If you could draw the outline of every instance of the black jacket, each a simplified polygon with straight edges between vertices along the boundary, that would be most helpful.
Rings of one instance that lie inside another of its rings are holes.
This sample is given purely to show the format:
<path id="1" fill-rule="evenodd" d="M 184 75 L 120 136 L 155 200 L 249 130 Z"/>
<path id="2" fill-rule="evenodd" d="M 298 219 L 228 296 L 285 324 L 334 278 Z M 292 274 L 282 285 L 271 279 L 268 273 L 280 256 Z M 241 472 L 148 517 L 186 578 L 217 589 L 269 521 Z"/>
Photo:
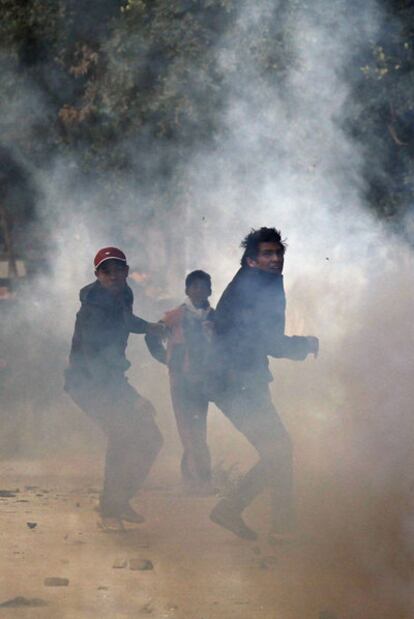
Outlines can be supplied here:
<path id="1" fill-rule="evenodd" d="M 266 375 L 270 381 L 271 377 L 268 367 L 268 356 L 298 360 L 304 360 L 309 352 L 309 345 L 306 337 L 295 336 L 291 337 L 285 335 L 285 313 L 286 303 L 282 275 L 270 273 L 254 268 L 243 267 L 237 273 L 225 290 L 216 308 L 215 319 L 216 347 L 223 366 L 234 371 L 251 372 Z"/>
<path id="2" fill-rule="evenodd" d="M 80 294 L 81 307 L 77 314 L 70 355 L 70 366 L 66 373 L 66 389 L 77 383 L 91 380 L 99 384 L 105 384 L 113 379 L 120 378 L 130 366 L 125 354 L 129 333 L 146 333 L 148 324 L 145 320 L 134 316 L 132 312 L 133 296 L 131 289 L 127 286 L 120 296 L 114 296 L 102 287 L 99 281 L 95 282 L 81 289 Z"/>

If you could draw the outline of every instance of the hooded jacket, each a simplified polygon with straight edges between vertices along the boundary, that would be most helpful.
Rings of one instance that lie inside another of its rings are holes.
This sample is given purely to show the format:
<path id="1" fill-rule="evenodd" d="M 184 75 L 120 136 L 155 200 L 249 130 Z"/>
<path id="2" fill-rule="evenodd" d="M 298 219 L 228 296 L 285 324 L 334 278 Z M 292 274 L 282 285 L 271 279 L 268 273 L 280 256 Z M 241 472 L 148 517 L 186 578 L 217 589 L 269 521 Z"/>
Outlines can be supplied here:
<path id="1" fill-rule="evenodd" d="M 132 311 L 133 301 L 133 292 L 127 285 L 120 295 L 112 295 L 97 281 L 81 289 L 80 294 L 81 307 L 77 314 L 71 348 L 69 369 L 66 374 L 66 387 L 70 388 L 73 384 L 90 380 L 102 385 L 113 379 L 121 378 L 130 366 L 125 354 L 129 333 L 146 333 L 148 325 L 146 321 L 133 315 Z"/>
<path id="2" fill-rule="evenodd" d="M 272 380 L 268 367 L 268 356 L 298 360 L 304 360 L 309 352 L 309 344 L 306 337 L 294 336 L 290 337 L 285 335 L 285 315 L 286 303 L 282 276 L 251 267 L 241 267 L 225 290 L 217 306 L 214 319 L 217 351 L 223 367 L 238 372 L 252 372 Z"/>

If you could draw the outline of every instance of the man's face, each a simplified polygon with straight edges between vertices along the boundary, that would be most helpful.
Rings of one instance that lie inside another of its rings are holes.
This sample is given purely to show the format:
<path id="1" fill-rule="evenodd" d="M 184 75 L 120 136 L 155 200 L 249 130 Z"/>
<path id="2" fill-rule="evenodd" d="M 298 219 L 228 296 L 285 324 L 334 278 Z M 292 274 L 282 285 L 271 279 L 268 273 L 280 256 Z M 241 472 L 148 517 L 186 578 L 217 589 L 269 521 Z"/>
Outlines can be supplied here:
<path id="1" fill-rule="evenodd" d="M 254 267 L 269 273 L 282 274 L 284 263 L 284 248 L 280 243 L 274 242 L 260 242 L 258 253 L 255 259 L 247 258 L 247 263 L 249 267 Z"/>
<path id="2" fill-rule="evenodd" d="M 186 289 L 186 293 L 195 307 L 201 307 L 205 306 L 211 293 L 211 290 L 208 282 L 202 279 L 195 279 Z"/>
<path id="3" fill-rule="evenodd" d="M 96 272 L 96 276 L 101 285 L 112 294 L 117 295 L 125 288 L 126 283 L 126 279 L 128 275 L 129 267 L 121 261 L 113 259 L 109 259 L 103 263 Z"/>

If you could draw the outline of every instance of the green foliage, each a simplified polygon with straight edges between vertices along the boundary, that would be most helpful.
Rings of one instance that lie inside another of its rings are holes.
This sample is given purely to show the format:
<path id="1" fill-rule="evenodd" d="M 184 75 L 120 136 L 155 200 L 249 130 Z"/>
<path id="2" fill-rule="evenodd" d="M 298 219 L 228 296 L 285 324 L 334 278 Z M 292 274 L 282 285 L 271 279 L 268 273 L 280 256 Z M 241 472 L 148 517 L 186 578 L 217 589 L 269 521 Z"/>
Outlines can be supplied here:
<path id="1" fill-rule="evenodd" d="M 373 209 L 387 218 L 400 218 L 411 207 L 414 196 L 414 51 L 413 43 L 414 23 L 414 8 L 411 2 L 390 2 L 395 18 L 387 21 L 378 39 L 371 44 L 371 53 L 360 67 L 360 78 L 353 94 L 355 113 L 350 125 L 352 132 L 364 147 L 367 162 L 365 176 L 368 187 L 367 194 Z"/>

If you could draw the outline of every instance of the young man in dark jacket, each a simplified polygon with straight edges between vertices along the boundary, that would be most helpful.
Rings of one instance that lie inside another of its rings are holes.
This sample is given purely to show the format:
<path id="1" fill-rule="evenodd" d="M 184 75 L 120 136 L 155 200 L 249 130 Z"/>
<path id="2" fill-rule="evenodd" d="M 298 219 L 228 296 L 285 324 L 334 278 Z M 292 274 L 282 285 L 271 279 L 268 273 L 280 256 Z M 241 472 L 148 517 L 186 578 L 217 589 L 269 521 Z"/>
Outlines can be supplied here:
<path id="1" fill-rule="evenodd" d="M 165 334 L 166 348 L 162 339 L 148 334 L 145 339 L 150 352 L 157 360 L 167 365 L 169 372 L 171 397 L 178 431 L 183 449 L 181 469 L 185 489 L 191 494 L 206 495 L 213 493 L 211 482 L 211 460 L 207 440 L 207 415 L 209 402 L 206 390 L 206 380 L 208 376 L 209 351 L 212 323 L 214 312 L 208 300 L 212 292 L 210 275 L 202 270 L 196 270 L 187 275 L 185 282 L 186 301 L 176 308 L 167 312 L 161 321 L 166 327 Z"/>
<path id="2" fill-rule="evenodd" d="M 285 336 L 285 298 L 282 275 L 285 249 L 280 233 L 275 228 L 263 228 L 252 231 L 243 241 L 244 252 L 239 270 L 222 295 L 215 312 L 215 335 L 220 370 L 215 388 L 215 403 L 256 449 L 260 458 L 258 462 L 242 479 L 231 495 L 219 501 L 210 516 L 213 521 L 245 539 L 256 539 L 257 535 L 243 521 L 241 513 L 266 486 L 270 486 L 272 493 L 272 514 L 271 537 L 275 541 L 280 537 L 287 537 L 292 530 L 294 521 L 292 475 L 292 451 L 290 438 L 272 403 L 268 382 L 273 380 L 268 365 L 268 356 L 298 360 L 304 360 L 309 353 L 318 354 L 318 339 L 314 337 Z"/>
<path id="3" fill-rule="evenodd" d="M 94 262 L 96 281 L 80 290 L 81 307 L 77 315 L 70 356 L 70 364 L 66 372 L 65 389 L 77 405 L 95 420 L 108 438 L 103 491 L 99 502 L 103 525 L 113 528 L 122 527 L 122 520 L 139 523 L 143 521 L 143 517 L 136 513 L 129 503 L 143 483 L 162 445 L 162 437 L 154 419 L 155 412 L 150 402 L 138 394 L 129 384 L 125 374 L 130 366 L 125 354 L 129 333 L 161 333 L 163 326 L 150 323 L 132 314 L 133 294 L 127 283 L 128 267 L 125 254 L 116 247 L 106 247 L 97 252 Z"/>

